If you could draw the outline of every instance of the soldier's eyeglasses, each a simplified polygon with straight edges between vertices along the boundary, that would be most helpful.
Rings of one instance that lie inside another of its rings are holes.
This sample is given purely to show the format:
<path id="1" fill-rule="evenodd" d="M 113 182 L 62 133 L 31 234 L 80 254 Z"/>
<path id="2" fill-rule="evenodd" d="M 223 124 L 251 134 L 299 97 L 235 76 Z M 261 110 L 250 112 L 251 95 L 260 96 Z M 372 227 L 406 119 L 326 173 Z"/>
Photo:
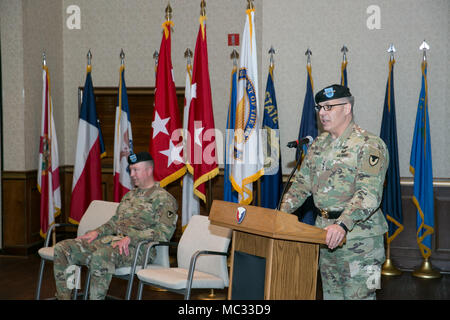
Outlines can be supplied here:
<path id="1" fill-rule="evenodd" d="M 319 105 L 315 105 L 315 108 L 316 112 L 319 112 L 322 107 L 325 111 L 330 111 L 333 107 L 347 104 L 347 102 L 345 103 L 343 103 L 331 105 L 325 105 L 323 106 Z"/>

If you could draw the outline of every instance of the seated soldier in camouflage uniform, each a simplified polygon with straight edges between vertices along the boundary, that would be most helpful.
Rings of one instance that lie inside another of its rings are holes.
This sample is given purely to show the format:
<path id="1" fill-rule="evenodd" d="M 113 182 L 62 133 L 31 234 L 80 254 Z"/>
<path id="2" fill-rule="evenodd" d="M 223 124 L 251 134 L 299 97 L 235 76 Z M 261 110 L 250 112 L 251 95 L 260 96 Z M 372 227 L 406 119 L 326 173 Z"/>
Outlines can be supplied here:
<path id="1" fill-rule="evenodd" d="M 144 152 L 133 154 L 128 157 L 130 175 L 135 187 L 123 197 L 114 216 L 107 222 L 98 228 L 89 232 L 75 239 L 64 240 L 55 245 L 54 270 L 58 299 L 70 299 L 71 291 L 68 287 L 69 268 L 73 270 L 72 265 L 87 265 L 91 274 L 90 293 L 90 299 L 104 299 L 108 290 L 115 268 L 127 266 L 131 266 L 137 245 L 141 240 L 150 239 L 157 241 L 169 241 L 176 227 L 176 222 L 178 205 L 174 197 L 155 182 L 153 175 L 153 161 L 149 153 Z M 142 248 L 138 262 L 142 264 L 143 256 Z M 156 254 L 155 249 L 152 253 L 152 260 Z"/>
<path id="2" fill-rule="evenodd" d="M 292 184 L 282 201 L 281 210 L 291 213 L 301 206 L 307 197 L 312 194 L 318 214 L 315 225 L 326 230 L 326 245 L 321 246 L 319 260 L 324 299 L 376 299 L 375 290 L 380 288 L 380 270 L 385 259 L 384 240 L 383 236 L 387 229 L 387 223 L 379 207 L 381 202 L 386 171 L 389 161 L 387 147 L 381 139 L 356 125 L 353 120 L 353 109 L 354 99 L 347 87 L 336 85 L 332 85 L 318 92 L 315 97 L 317 111 L 325 132 L 318 136 L 310 147 Z M 341 248 L 339 245 L 346 235 L 346 242 Z"/>

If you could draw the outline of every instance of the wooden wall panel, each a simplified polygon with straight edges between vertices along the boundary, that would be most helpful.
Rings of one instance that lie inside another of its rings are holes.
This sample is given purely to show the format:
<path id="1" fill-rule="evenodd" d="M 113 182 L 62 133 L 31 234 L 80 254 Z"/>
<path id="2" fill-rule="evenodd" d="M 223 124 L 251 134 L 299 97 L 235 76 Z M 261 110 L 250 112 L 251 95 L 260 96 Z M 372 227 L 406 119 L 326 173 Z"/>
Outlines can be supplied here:
<path id="1" fill-rule="evenodd" d="M 40 233 L 40 218 L 39 213 L 40 199 L 40 195 L 37 188 L 37 171 L 30 171 L 28 172 L 2 172 L 2 188 L 3 238 L 3 253 L 17 255 L 26 255 L 37 250 L 42 244 Z"/>
<path id="2" fill-rule="evenodd" d="M 413 270 L 420 266 L 423 261 L 417 242 L 416 235 L 416 208 L 412 202 L 413 190 L 413 185 L 402 185 L 402 192 L 403 222 L 404 229 L 391 244 L 391 257 L 395 266 L 400 269 L 405 270 Z M 435 186 L 433 190 L 435 202 L 435 234 L 433 235 L 432 252 L 430 260 L 434 268 L 439 269 L 445 272 L 450 272 L 450 234 L 448 231 L 450 224 L 450 187 L 439 186 Z"/>
<path id="3" fill-rule="evenodd" d="M 154 88 L 150 87 L 144 88 L 132 88 L 127 88 L 128 103 L 130 112 L 130 119 L 132 128 L 134 152 L 148 151 L 150 139 L 150 132 L 153 113 L 154 95 Z M 98 87 L 93 90 L 96 97 L 96 104 L 97 112 L 100 122 L 107 155 L 102 160 L 102 168 L 113 167 L 114 138 L 115 120 L 115 116 L 117 101 L 117 88 L 112 88 Z M 184 97 L 184 88 L 177 88 L 176 90 L 181 122 L 183 119 Z M 83 87 L 78 89 L 82 91 Z"/>

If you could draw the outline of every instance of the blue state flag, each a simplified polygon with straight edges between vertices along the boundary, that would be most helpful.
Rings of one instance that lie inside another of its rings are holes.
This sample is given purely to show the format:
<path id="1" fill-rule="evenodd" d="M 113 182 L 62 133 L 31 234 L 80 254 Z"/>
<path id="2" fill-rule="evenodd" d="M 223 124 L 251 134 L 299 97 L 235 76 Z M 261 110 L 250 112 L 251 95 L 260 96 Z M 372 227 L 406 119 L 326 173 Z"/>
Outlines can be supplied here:
<path id="1" fill-rule="evenodd" d="M 302 115 L 299 131 L 298 138 L 299 141 L 306 136 L 310 136 L 315 139 L 318 135 L 318 131 L 317 118 L 315 110 L 315 103 L 313 89 L 313 83 L 311 65 L 307 63 L 307 83 Z M 301 222 L 313 225 L 315 224 L 316 214 L 314 207 L 314 203 L 311 195 L 300 208 L 296 212 Z M 308 145 L 303 145 L 303 154 L 304 156 L 307 152 Z M 301 154 L 300 149 L 297 149 L 296 160 Z"/>
<path id="2" fill-rule="evenodd" d="M 414 187 L 413 202 L 417 209 L 417 242 L 423 258 L 428 258 L 431 254 L 432 235 L 434 232 L 434 209 L 433 186 L 431 143 L 429 120 L 428 116 L 427 85 L 427 61 L 422 61 L 422 80 L 415 125 L 410 162 L 410 170 L 414 177 Z"/>
<path id="3" fill-rule="evenodd" d="M 275 209 L 278 205 L 282 190 L 282 178 L 279 129 L 279 121 L 276 98 L 273 80 L 273 64 L 269 68 L 269 70 L 265 94 L 264 113 L 262 127 L 265 132 L 266 140 L 264 174 L 261 180 L 261 197 L 260 206 L 268 208 Z"/>
<path id="4" fill-rule="evenodd" d="M 382 210 L 386 218 L 389 227 L 387 241 L 389 243 L 403 231 L 403 220 L 401 196 L 400 179 L 399 169 L 398 146 L 396 123 L 395 101 L 394 90 L 394 69 L 395 59 L 389 60 L 389 72 L 386 89 L 383 113 L 380 135 L 381 139 L 385 142 L 389 153 L 389 166 L 386 174 L 385 185 L 383 192 L 382 206 Z"/>
<path id="5" fill-rule="evenodd" d="M 237 203 L 238 201 L 238 193 L 233 189 L 232 184 L 230 180 L 231 168 L 233 153 L 234 143 L 233 145 L 235 122 L 236 115 L 237 93 L 237 67 L 234 65 L 231 75 L 230 96 L 230 100 L 227 119 L 225 142 L 225 150 L 224 155 L 225 159 L 224 170 L 224 192 L 223 197 L 224 201 L 227 201 Z"/>
<path id="6" fill-rule="evenodd" d="M 311 136 L 312 138 L 316 138 L 318 134 L 317 116 L 316 116 L 314 95 L 313 90 L 313 83 L 311 69 L 311 65 L 307 64 L 307 82 L 306 91 L 303 108 L 301 121 L 299 130 L 298 139 L 299 141 L 303 138 L 307 136 Z M 306 154 L 308 146 L 304 144 L 303 149 L 303 153 Z M 297 152 L 296 158 L 297 160 L 301 152 Z"/>

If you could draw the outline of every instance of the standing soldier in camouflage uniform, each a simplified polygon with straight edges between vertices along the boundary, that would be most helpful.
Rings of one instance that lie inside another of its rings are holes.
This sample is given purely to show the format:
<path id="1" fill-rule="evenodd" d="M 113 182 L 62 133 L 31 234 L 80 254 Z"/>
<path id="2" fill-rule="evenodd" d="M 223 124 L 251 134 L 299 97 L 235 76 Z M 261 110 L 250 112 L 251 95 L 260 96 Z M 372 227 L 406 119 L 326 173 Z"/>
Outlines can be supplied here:
<path id="1" fill-rule="evenodd" d="M 325 132 L 318 137 L 310 147 L 299 170 L 296 174 L 289 191 L 283 198 L 281 210 L 291 213 L 301 206 L 307 197 L 312 194 L 318 214 L 315 225 L 326 230 L 326 245 L 321 245 L 319 262 L 321 274 L 324 299 L 376 299 L 375 290 L 380 288 L 381 266 L 385 259 L 384 240 L 383 236 L 387 230 L 387 223 L 379 207 L 381 202 L 386 171 L 389 161 L 387 148 L 381 139 L 356 125 L 353 120 L 353 110 L 354 98 L 346 86 L 332 85 L 318 92 L 315 97 L 317 111 Z M 346 235 L 346 244 L 339 246 Z"/>
<path id="2" fill-rule="evenodd" d="M 131 266 L 137 245 L 141 240 L 150 239 L 157 241 L 169 241 L 173 234 L 176 227 L 177 213 L 178 206 L 175 198 L 155 182 L 153 175 L 153 160 L 148 152 L 143 152 L 136 154 L 131 154 L 128 159 L 130 174 L 136 188 L 127 193 L 122 199 L 114 216 L 107 222 L 98 228 L 89 232 L 75 239 L 64 240 L 56 244 L 55 248 L 54 269 L 58 299 L 70 299 L 71 291 L 68 287 L 68 269 L 74 270 L 72 265 L 87 265 L 91 274 L 90 293 L 90 299 L 104 299 L 108 290 L 115 268 Z M 138 263 L 142 263 L 144 250 L 140 250 Z M 155 256 L 155 250 L 152 255 L 153 260 Z"/>

